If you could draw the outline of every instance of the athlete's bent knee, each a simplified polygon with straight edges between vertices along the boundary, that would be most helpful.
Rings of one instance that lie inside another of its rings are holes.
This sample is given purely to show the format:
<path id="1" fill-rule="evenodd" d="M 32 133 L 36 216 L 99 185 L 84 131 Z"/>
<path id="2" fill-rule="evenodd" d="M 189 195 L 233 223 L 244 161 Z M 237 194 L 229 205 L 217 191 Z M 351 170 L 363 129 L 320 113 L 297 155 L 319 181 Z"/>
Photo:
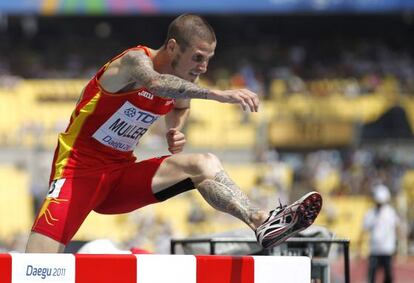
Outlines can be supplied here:
<path id="1" fill-rule="evenodd" d="M 223 169 L 222 165 L 218 157 L 211 153 L 205 153 L 201 154 L 196 154 L 193 161 L 194 161 L 194 166 L 196 169 L 197 173 L 203 177 L 203 179 L 208 179 L 206 178 L 212 179 L 217 173 L 219 171 Z"/>

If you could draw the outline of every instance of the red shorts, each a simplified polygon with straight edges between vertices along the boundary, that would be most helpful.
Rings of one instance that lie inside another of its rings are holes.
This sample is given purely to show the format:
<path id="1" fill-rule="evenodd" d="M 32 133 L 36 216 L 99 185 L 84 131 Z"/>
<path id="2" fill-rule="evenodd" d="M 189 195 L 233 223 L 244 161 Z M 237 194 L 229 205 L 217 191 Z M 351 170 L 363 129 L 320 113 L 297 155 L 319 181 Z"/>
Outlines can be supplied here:
<path id="1" fill-rule="evenodd" d="M 71 240 L 85 219 L 92 210 L 104 214 L 115 214 L 126 213 L 147 205 L 158 202 L 153 193 L 151 187 L 153 177 L 163 160 L 169 156 L 154 158 L 118 168 L 110 169 L 98 174 L 55 180 L 51 183 L 50 189 L 41 208 L 33 226 L 32 231 L 45 235 L 65 245 Z"/>

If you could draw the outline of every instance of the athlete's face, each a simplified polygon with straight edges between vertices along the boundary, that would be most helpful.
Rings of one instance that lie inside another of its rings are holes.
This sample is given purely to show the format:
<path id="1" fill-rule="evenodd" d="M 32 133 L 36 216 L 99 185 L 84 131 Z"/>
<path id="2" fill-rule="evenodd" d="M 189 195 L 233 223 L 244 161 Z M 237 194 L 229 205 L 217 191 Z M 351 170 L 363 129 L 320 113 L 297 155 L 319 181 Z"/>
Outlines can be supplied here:
<path id="1" fill-rule="evenodd" d="M 213 57 L 216 45 L 216 42 L 211 43 L 198 39 L 192 43 L 192 45 L 187 47 L 184 52 L 179 47 L 175 54 L 171 63 L 171 66 L 173 70 L 175 75 L 183 79 L 193 82 L 197 80 L 199 76 L 207 71 L 209 60 Z"/>

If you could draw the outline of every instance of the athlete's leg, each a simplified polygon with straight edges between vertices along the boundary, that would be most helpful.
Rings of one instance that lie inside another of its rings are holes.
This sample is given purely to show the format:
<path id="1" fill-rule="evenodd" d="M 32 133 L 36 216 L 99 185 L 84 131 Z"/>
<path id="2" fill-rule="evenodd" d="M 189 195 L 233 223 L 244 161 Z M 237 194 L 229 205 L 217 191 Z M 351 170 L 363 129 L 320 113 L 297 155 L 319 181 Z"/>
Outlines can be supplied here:
<path id="1" fill-rule="evenodd" d="M 260 209 L 251 203 L 249 199 L 231 179 L 224 170 L 218 158 L 212 154 L 176 154 L 164 160 L 156 172 L 152 181 L 152 189 L 154 194 L 159 193 L 184 180 L 190 178 L 194 185 L 209 204 L 216 209 L 230 214 L 238 218 L 243 221 L 254 230 L 268 218 L 268 212 Z"/>
<path id="2" fill-rule="evenodd" d="M 253 205 L 248 198 L 231 179 L 224 170 L 218 158 L 211 154 L 176 154 L 164 160 L 154 175 L 152 182 L 152 190 L 155 195 L 174 186 L 179 182 L 187 178 L 191 179 L 195 186 L 204 198 L 211 206 L 219 210 L 230 214 L 245 222 L 255 233 L 258 241 L 261 246 L 265 248 L 270 248 L 279 244 L 311 225 L 320 211 L 322 204 L 322 199 L 320 194 L 316 192 L 310 192 L 289 206 L 283 206 L 281 205 L 269 213 Z"/>
<path id="3" fill-rule="evenodd" d="M 61 243 L 46 236 L 35 232 L 32 232 L 29 237 L 26 248 L 26 253 L 60 253 L 64 251 L 65 245 L 61 244 Z"/>
<path id="4" fill-rule="evenodd" d="M 309 226 L 316 217 L 319 212 L 322 202 L 319 194 L 315 192 L 309 193 L 291 205 L 277 208 L 269 213 L 256 207 L 230 178 L 224 170 L 218 158 L 211 154 L 175 154 L 168 157 L 148 159 L 134 164 L 124 169 L 116 184 L 100 204 L 93 209 L 97 212 L 106 214 L 125 213 L 155 202 L 163 201 L 187 190 L 196 188 L 210 205 L 220 211 L 228 213 L 245 222 L 256 234 L 258 241 L 265 249 L 278 244 Z"/>
<path id="5" fill-rule="evenodd" d="M 41 208 L 34 222 L 31 235 L 29 237 L 26 249 L 27 253 L 51 253 L 62 252 L 66 244 L 70 241 L 90 212 L 105 196 L 109 188 L 107 179 L 117 175 L 122 170 L 112 170 L 109 175 L 104 173 L 67 179 L 59 179 L 52 182 L 49 191 Z"/>

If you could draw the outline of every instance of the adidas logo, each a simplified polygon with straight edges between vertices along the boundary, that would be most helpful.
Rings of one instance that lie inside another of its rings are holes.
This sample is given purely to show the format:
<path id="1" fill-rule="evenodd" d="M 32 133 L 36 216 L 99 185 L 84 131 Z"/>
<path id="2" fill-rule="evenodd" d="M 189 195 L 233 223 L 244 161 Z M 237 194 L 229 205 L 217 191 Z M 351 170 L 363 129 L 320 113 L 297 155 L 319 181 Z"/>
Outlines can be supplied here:
<path id="1" fill-rule="evenodd" d="M 146 91 L 142 91 L 137 93 L 139 94 L 137 95 L 142 96 L 148 99 L 153 100 L 154 95 Z"/>

